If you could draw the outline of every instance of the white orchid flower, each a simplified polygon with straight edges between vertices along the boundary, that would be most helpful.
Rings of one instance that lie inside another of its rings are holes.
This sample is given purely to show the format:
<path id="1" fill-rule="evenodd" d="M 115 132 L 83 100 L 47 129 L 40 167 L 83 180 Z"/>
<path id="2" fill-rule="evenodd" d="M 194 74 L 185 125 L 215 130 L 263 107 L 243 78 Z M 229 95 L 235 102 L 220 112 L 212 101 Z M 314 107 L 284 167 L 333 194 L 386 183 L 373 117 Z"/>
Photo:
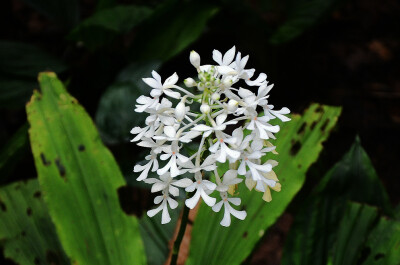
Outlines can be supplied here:
<path id="1" fill-rule="evenodd" d="M 219 223 L 223 226 L 226 227 L 230 226 L 231 222 L 231 218 L 230 215 L 232 215 L 237 218 L 241 220 L 243 220 L 246 218 L 247 214 L 243 209 L 243 211 L 239 211 L 233 208 L 229 203 L 231 203 L 236 206 L 240 205 L 242 199 L 238 198 L 229 198 L 226 192 L 221 192 L 220 195 L 222 199 L 222 200 L 213 206 L 212 209 L 213 211 L 218 212 L 221 210 L 223 204 L 224 206 L 224 216 L 221 222 Z"/>

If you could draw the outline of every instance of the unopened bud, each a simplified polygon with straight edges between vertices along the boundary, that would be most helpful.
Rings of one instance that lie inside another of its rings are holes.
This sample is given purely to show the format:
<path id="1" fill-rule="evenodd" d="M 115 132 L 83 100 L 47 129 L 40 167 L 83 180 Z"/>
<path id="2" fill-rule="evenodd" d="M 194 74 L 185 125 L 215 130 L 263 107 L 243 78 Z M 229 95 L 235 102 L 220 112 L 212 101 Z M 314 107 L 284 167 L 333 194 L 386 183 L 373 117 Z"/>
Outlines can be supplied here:
<path id="1" fill-rule="evenodd" d="M 183 119 L 186 113 L 186 109 L 184 101 L 182 101 L 178 103 L 175 109 L 175 116 L 178 122 L 181 122 Z"/>
<path id="2" fill-rule="evenodd" d="M 208 82 L 205 83 L 205 87 L 210 88 L 212 85 L 212 83 L 208 81 Z"/>
<path id="3" fill-rule="evenodd" d="M 205 104 L 202 104 L 200 108 L 200 110 L 203 114 L 207 114 L 209 113 L 211 109 L 209 105 Z"/>
<path id="4" fill-rule="evenodd" d="M 217 87 L 221 84 L 221 80 L 219 79 L 217 79 L 213 82 L 214 86 L 218 86 Z"/>
<path id="5" fill-rule="evenodd" d="M 193 78 L 188 78 L 184 80 L 184 83 L 186 87 L 193 87 L 197 85 L 197 84 Z"/>
<path id="6" fill-rule="evenodd" d="M 200 67 L 200 57 L 198 53 L 194 51 L 191 51 L 190 56 L 190 61 L 193 66 L 197 69 Z"/>
<path id="7" fill-rule="evenodd" d="M 235 112 L 237 110 L 238 106 L 238 102 L 236 100 L 232 99 L 230 99 L 227 106 L 228 111 L 233 112 Z"/>
<path id="8" fill-rule="evenodd" d="M 225 78 L 223 81 L 223 85 L 226 87 L 230 87 L 232 84 L 233 83 L 231 79 L 229 78 Z"/>
<path id="9" fill-rule="evenodd" d="M 218 93 L 213 93 L 211 97 L 214 101 L 221 99 L 220 98 L 220 94 Z"/>
<path id="10" fill-rule="evenodd" d="M 197 84 L 198 89 L 201 91 L 202 91 L 206 88 L 205 87 L 204 83 L 200 82 Z"/>

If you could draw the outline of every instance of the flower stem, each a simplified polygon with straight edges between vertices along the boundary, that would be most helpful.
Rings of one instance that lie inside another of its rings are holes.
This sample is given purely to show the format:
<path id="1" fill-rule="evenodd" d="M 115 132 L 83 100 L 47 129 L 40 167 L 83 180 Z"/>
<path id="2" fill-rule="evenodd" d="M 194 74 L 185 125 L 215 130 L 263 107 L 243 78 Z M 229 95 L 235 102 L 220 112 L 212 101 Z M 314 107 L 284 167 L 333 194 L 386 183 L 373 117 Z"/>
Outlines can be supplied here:
<path id="1" fill-rule="evenodd" d="M 179 252 L 180 246 L 182 242 L 183 236 L 184 236 L 188 220 L 189 213 L 190 209 L 189 208 L 184 206 L 181 222 L 178 234 L 176 239 L 174 243 L 172 256 L 171 260 L 170 265 L 176 265 L 177 263 Z"/>

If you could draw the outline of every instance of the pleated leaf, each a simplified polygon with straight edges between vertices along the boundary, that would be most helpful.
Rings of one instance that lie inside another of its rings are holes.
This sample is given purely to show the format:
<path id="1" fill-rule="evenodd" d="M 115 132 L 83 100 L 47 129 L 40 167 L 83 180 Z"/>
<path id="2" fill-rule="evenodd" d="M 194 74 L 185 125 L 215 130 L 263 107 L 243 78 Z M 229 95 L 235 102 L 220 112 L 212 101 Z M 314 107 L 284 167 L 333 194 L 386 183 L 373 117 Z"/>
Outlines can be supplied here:
<path id="1" fill-rule="evenodd" d="M 4 244 L 4 256 L 14 261 L 15 263 L 23 265 L 40 264 L 57 264 L 59 265 L 70 264 L 68 259 L 63 250 L 58 239 L 54 226 L 49 215 L 40 190 L 39 184 L 37 180 L 30 180 L 25 182 L 17 182 L 0 188 L 0 239 Z"/>
<path id="2" fill-rule="evenodd" d="M 117 189 L 126 184 L 118 167 L 110 151 L 104 146 L 94 125 L 89 116 L 73 97 L 68 94 L 62 84 L 54 73 L 40 73 L 39 78 L 41 93 L 36 91 L 27 106 L 28 121 L 31 127 L 29 132 L 32 149 L 41 187 L 53 221 L 55 225 L 61 242 L 72 263 L 81 264 L 122 264 L 145 264 L 145 256 L 137 219 L 126 215 L 120 207 Z"/>
<path id="3" fill-rule="evenodd" d="M 277 139 L 274 143 L 277 147 L 278 156 L 272 155 L 263 159 L 275 159 L 280 162 L 275 171 L 282 185 L 282 190 L 278 193 L 272 191 L 272 201 L 268 203 L 262 200 L 263 194 L 255 191 L 248 191 L 244 184 L 239 186 L 238 194 L 242 201 L 243 208 L 247 211 L 247 218 L 243 221 L 233 219 L 230 227 L 226 228 L 220 225 L 224 212 L 215 213 L 205 204 L 201 205 L 193 227 L 189 258 L 187 264 L 221 264 L 221 260 L 225 264 L 240 264 L 246 259 L 265 232 L 279 217 L 284 211 L 292 199 L 302 186 L 304 182 L 306 173 L 311 164 L 316 161 L 322 148 L 322 142 L 326 140 L 336 123 L 341 111 L 340 107 L 333 107 L 314 104 L 302 115 L 292 115 L 292 121 L 281 125 L 282 130 L 277 135 Z"/>

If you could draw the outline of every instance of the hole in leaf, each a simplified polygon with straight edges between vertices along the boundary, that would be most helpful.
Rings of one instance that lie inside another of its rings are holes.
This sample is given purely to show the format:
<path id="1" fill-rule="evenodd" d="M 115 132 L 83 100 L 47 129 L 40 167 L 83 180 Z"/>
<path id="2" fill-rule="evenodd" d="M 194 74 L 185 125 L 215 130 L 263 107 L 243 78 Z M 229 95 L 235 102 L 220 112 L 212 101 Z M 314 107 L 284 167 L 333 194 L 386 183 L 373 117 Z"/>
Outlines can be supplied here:
<path id="1" fill-rule="evenodd" d="M 328 118 L 321 127 L 320 129 L 321 131 L 325 131 L 326 128 L 329 123 L 330 120 Z"/>
<path id="2" fill-rule="evenodd" d="M 48 161 L 43 153 L 40 154 L 40 155 L 42 162 L 44 166 L 48 166 L 52 163 L 49 161 Z"/>
<path id="3" fill-rule="evenodd" d="M 298 153 L 301 147 L 301 145 L 299 141 L 295 141 L 297 142 L 294 142 L 290 150 L 291 155 L 294 156 Z"/>
<path id="4" fill-rule="evenodd" d="M 305 121 L 301 126 L 297 132 L 297 134 L 303 134 L 305 131 L 306 125 Z"/>
<path id="5" fill-rule="evenodd" d="M 65 178 L 66 173 L 66 169 L 65 168 L 61 162 L 59 158 L 58 157 L 55 161 L 57 167 L 60 175 L 65 179 L 63 180 L 67 180 Z"/>
<path id="6" fill-rule="evenodd" d="M 83 151 L 85 151 L 85 146 L 81 144 L 81 145 L 78 146 L 78 150 L 82 152 Z"/>

